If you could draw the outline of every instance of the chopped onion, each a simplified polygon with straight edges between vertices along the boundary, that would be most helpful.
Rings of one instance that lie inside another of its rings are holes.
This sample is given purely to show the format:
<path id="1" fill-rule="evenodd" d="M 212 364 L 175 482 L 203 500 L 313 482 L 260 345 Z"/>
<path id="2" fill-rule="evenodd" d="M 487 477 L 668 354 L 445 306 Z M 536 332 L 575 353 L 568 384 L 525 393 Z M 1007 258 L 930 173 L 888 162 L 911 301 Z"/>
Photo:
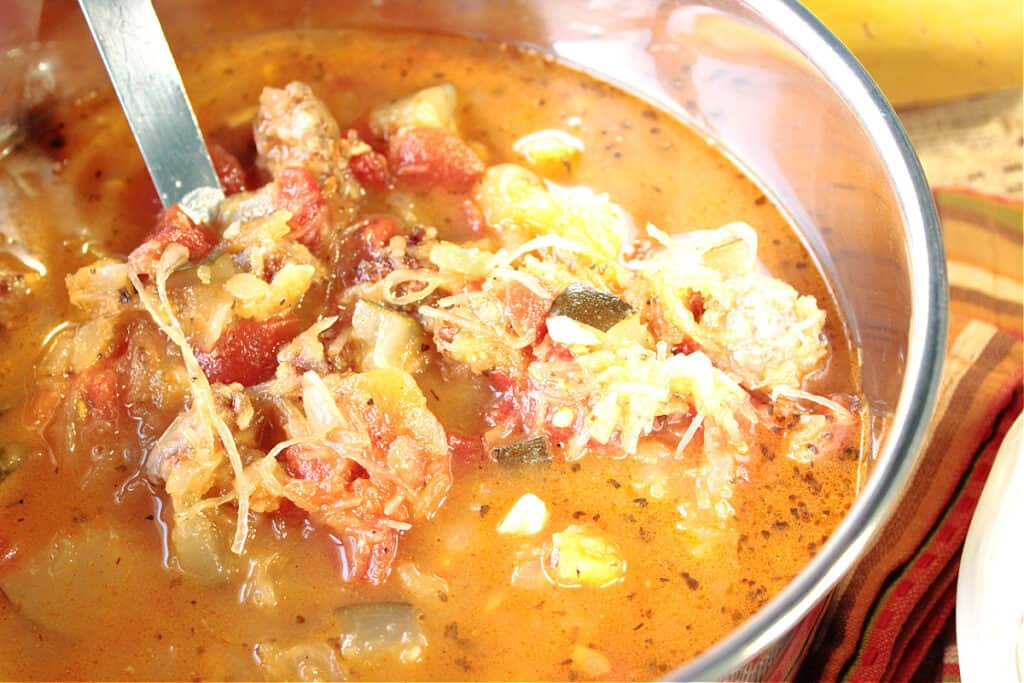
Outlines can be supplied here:
<path id="1" fill-rule="evenodd" d="M 371 658 L 377 656 L 396 656 L 404 662 L 417 660 L 428 643 L 421 625 L 422 612 L 408 603 L 381 602 L 345 606 L 336 610 L 335 616 L 339 630 L 341 652 L 345 658 Z"/>
<path id="2" fill-rule="evenodd" d="M 283 648 L 273 643 L 261 643 L 255 648 L 260 661 L 270 678 L 276 680 L 303 681 L 345 681 L 349 678 L 337 652 L 328 642 L 315 642 L 300 643 L 287 648 Z"/>
<path id="3" fill-rule="evenodd" d="M 609 659 L 602 653 L 594 649 L 578 644 L 573 647 L 571 659 L 575 669 L 586 678 L 593 679 L 599 678 L 607 675 L 612 669 Z"/>
<path id="4" fill-rule="evenodd" d="M 414 562 L 403 562 L 396 569 L 399 579 L 406 588 L 417 597 L 423 599 L 435 599 L 440 595 L 447 595 L 450 591 L 448 582 L 438 575 L 421 571 Z"/>
<path id="5" fill-rule="evenodd" d="M 498 533 L 509 535 L 523 535 L 527 536 L 536 534 L 543 530 L 547 523 L 549 517 L 547 508 L 543 500 L 531 493 L 526 493 L 516 501 L 497 528 Z"/>

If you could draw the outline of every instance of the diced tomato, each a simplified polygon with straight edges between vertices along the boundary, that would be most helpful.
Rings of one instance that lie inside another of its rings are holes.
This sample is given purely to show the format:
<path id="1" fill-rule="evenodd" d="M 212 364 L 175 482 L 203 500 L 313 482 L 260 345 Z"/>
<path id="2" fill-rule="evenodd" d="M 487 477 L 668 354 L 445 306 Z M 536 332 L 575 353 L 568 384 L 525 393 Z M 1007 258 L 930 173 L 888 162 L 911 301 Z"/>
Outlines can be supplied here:
<path id="1" fill-rule="evenodd" d="M 281 498 L 278 503 L 278 507 L 271 514 L 275 521 L 273 528 L 275 536 L 279 539 L 285 538 L 291 533 L 307 533 L 311 528 L 310 513 L 287 498 Z"/>
<path id="2" fill-rule="evenodd" d="M 544 425 L 544 430 L 550 442 L 557 445 L 562 445 L 568 442 L 574 434 L 574 429 L 572 426 L 566 427 L 558 427 L 552 424 L 550 418 Z"/>
<path id="3" fill-rule="evenodd" d="M 454 133 L 445 129 L 433 128 L 412 128 L 400 130 L 389 139 L 388 162 L 396 176 L 428 188 L 440 188 L 455 192 L 466 192 L 484 174 L 485 166 L 473 150 Z"/>
<path id="4" fill-rule="evenodd" d="M 226 195 L 230 195 L 247 190 L 248 186 L 246 174 L 240 162 L 235 156 L 219 145 L 214 144 L 209 146 L 210 156 L 217 176 Z"/>
<path id="5" fill-rule="evenodd" d="M 149 238 L 133 251 L 128 258 L 129 264 L 134 272 L 152 275 L 156 264 L 166 247 L 173 243 L 181 244 L 189 250 L 190 259 L 194 262 L 203 258 L 211 251 L 218 241 L 217 235 L 204 224 L 196 224 L 179 205 L 173 205 L 160 213 L 154 231 Z"/>
<path id="6" fill-rule="evenodd" d="M 290 477 L 311 481 L 322 482 L 328 479 L 332 473 L 331 464 L 316 456 L 316 448 L 310 448 L 302 444 L 291 445 L 283 451 L 282 458 L 285 469 Z"/>
<path id="7" fill-rule="evenodd" d="M 553 360 L 566 361 L 574 360 L 575 356 L 570 348 L 563 344 L 551 341 L 550 345 L 547 349 L 543 359 L 549 361 Z"/>
<path id="8" fill-rule="evenodd" d="M 394 268 L 386 248 L 392 237 L 397 233 L 398 227 L 392 219 L 387 217 L 377 217 L 369 220 L 357 230 L 348 234 L 335 248 L 334 260 L 337 277 L 337 284 L 343 288 L 362 282 L 380 279 Z"/>
<path id="9" fill-rule="evenodd" d="M 506 373 L 495 370 L 488 373 L 488 378 L 492 386 L 499 392 L 504 392 L 512 386 L 513 382 L 511 377 Z"/>
<path id="10" fill-rule="evenodd" d="M 351 157 L 348 163 L 349 168 L 362 185 L 380 189 L 388 189 L 393 182 L 388 166 L 386 156 L 373 150 Z"/>
<path id="11" fill-rule="evenodd" d="M 89 368 L 82 376 L 82 385 L 83 396 L 88 407 L 90 416 L 103 421 L 110 422 L 114 421 L 122 411 L 123 405 L 120 398 L 121 390 L 121 377 L 116 368 L 110 362 L 100 362 Z"/>
<path id="12" fill-rule="evenodd" d="M 295 337 L 302 330 L 298 317 L 288 314 L 260 321 L 250 320 L 239 320 L 228 326 L 210 351 L 197 353 L 197 360 L 211 382 L 228 383 L 237 382 L 246 387 L 268 380 L 273 376 L 277 366 L 277 354 L 281 347 Z"/>
<path id="13" fill-rule="evenodd" d="M 517 333 L 521 334 L 532 331 L 538 335 L 543 331 L 542 326 L 551 307 L 551 299 L 540 296 L 532 290 L 518 282 L 511 281 L 505 289 L 505 303 L 511 323 Z"/>
<path id="14" fill-rule="evenodd" d="M 278 208 L 289 211 L 292 215 L 288 223 L 291 228 L 291 235 L 294 239 L 311 248 L 318 242 L 322 228 L 326 227 L 328 220 L 328 209 L 327 204 L 313 175 L 306 169 L 299 167 L 284 168 L 278 179 L 279 187 L 276 203 Z"/>
<path id="15" fill-rule="evenodd" d="M 702 294 L 697 291 L 692 291 L 687 298 L 686 304 L 694 318 L 695 321 L 699 324 L 704 314 L 706 303 Z"/>
<path id="16" fill-rule="evenodd" d="M 496 398 L 485 416 L 485 421 L 490 425 L 517 428 L 528 422 L 533 414 L 533 403 L 522 379 L 510 378 L 506 384 L 498 380 L 503 385 L 500 389 L 495 382 L 496 372 L 491 379 L 492 383 L 498 391 Z"/>
<path id="17" fill-rule="evenodd" d="M 700 346 L 691 338 L 687 337 L 682 341 L 672 347 L 673 354 L 681 354 L 688 355 L 700 349 Z"/>
<path id="18" fill-rule="evenodd" d="M 386 217 L 379 217 L 370 220 L 361 230 L 361 236 L 367 246 L 373 249 L 380 249 L 386 247 L 397 231 L 397 227 L 394 221 Z"/>
<path id="19" fill-rule="evenodd" d="M 348 137 L 351 133 L 355 133 L 358 139 L 369 145 L 373 150 L 383 153 L 387 152 L 387 141 L 374 133 L 369 124 L 369 119 L 367 115 L 351 123 L 348 128 L 344 137 Z"/>
<path id="20" fill-rule="evenodd" d="M 457 463 L 469 463 L 480 462 L 486 459 L 486 452 L 483 440 L 482 435 L 462 435 L 450 432 L 447 435 L 448 450 L 453 460 Z"/>

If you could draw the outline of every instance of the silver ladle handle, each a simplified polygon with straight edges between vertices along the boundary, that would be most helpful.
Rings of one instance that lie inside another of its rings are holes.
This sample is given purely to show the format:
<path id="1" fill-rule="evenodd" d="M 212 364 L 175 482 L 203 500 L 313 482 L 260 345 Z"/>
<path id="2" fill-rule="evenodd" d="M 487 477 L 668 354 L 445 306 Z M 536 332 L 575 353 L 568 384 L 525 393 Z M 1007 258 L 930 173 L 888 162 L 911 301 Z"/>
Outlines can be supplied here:
<path id="1" fill-rule="evenodd" d="M 196 220 L 205 220 L 214 206 L 224 196 L 168 44 L 150 0 L 78 0 L 162 203 L 165 207 L 178 203 Z"/>

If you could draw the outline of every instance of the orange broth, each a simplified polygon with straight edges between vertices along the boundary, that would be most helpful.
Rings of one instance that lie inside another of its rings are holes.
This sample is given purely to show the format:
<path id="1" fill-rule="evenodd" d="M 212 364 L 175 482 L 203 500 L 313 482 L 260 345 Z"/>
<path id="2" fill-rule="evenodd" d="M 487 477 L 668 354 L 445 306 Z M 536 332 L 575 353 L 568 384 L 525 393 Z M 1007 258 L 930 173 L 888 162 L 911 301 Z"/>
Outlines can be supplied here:
<path id="1" fill-rule="evenodd" d="M 0 166 L 4 238 L 39 260 L 44 277 L 0 252 L 0 314 L 0 445 L 24 461 L 0 482 L 0 679 L 256 679 L 280 676 L 260 655 L 260 646 L 332 638 L 334 609 L 353 602 L 412 601 L 421 611 L 428 644 L 419 663 L 344 661 L 349 676 L 370 679 L 562 679 L 588 676 L 572 658 L 575 644 L 603 653 L 612 667 L 599 675 L 613 679 L 645 679 L 663 675 L 726 636 L 789 582 L 828 538 L 854 499 L 858 453 L 850 452 L 801 465 L 781 456 L 770 437 L 755 447 L 734 489 L 735 526 L 725 540 L 698 547 L 677 530 L 678 511 L 633 486 L 639 465 L 628 459 L 593 456 L 543 467 L 499 468 L 491 462 L 456 464 L 452 488 L 438 514 L 403 535 L 397 557 L 447 581 L 447 591 L 414 596 L 395 576 L 379 587 L 340 579 L 339 545 L 311 523 L 264 515 L 229 582 L 208 584 L 177 571 L 169 547 L 170 513 L 162 490 L 141 477 L 139 434 L 151 434 L 154 427 L 140 424 L 88 449 L 46 442 L 28 425 L 35 367 L 48 332 L 73 316 L 63 277 L 103 254 L 126 255 L 149 233 L 158 207 L 114 94 L 104 91 L 38 112 L 30 139 Z M 299 79 L 309 83 L 344 127 L 379 103 L 447 79 L 459 88 L 459 127 L 489 164 L 515 160 L 511 144 L 525 133 L 546 128 L 570 129 L 586 148 L 563 181 L 607 193 L 642 225 L 650 222 L 672 233 L 744 221 L 758 229 L 764 268 L 816 299 L 827 314 L 828 365 L 807 387 L 817 393 L 856 393 L 857 370 L 826 282 L 790 225 L 756 185 L 685 125 L 618 89 L 542 56 L 489 43 L 433 35 L 347 31 L 273 34 L 221 45 L 182 58 L 182 70 L 204 132 L 244 161 L 252 158 L 250 122 L 261 88 Z M 624 581 L 604 588 L 557 589 L 544 582 L 516 586 L 511 580 L 523 539 L 496 533 L 496 526 L 515 501 L 528 491 L 546 501 L 552 530 L 587 521 L 616 541 L 628 568 Z M 444 427 L 468 432 L 490 395 L 480 382 L 428 368 L 416 378 Z M 461 237 L 441 217 L 425 215 L 450 240 Z M 273 594 L 260 589 L 258 561 L 272 580 Z"/>

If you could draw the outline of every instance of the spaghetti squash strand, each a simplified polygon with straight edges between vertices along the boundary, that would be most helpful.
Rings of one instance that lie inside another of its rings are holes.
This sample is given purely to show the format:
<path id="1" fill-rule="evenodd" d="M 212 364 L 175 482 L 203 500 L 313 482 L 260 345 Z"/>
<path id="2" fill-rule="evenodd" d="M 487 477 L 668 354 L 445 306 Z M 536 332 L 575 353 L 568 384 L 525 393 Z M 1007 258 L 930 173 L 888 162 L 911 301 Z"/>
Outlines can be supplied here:
<path id="1" fill-rule="evenodd" d="M 178 244 L 171 244 L 166 248 L 158 261 L 155 278 L 158 300 L 154 301 L 151 294 L 135 273 L 129 271 L 129 277 L 139 296 L 143 306 L 157 325 L 180 350 L 186 368 L 194 405 L 207 424 L 212 425 L 228 456 L 234 475 L 234 487 L 237 498 L 238 509 L 235 534 L 231 548 L 234 553 L 239 554 L 243 551 L 248 532 L 249 497 L 253 488 L 244 475 L 242 460 L 231 430 L 218 413 L 210 384 L 186 338 L 167 295 L 166 282 L 169 276 L 189 260 L 188 249 Z"/>

